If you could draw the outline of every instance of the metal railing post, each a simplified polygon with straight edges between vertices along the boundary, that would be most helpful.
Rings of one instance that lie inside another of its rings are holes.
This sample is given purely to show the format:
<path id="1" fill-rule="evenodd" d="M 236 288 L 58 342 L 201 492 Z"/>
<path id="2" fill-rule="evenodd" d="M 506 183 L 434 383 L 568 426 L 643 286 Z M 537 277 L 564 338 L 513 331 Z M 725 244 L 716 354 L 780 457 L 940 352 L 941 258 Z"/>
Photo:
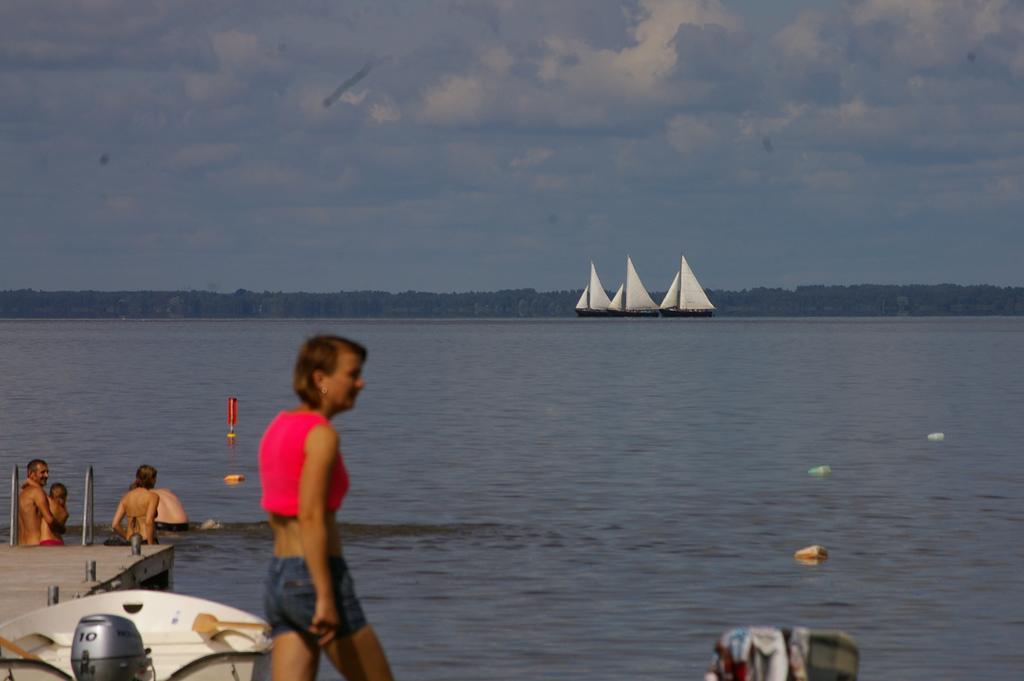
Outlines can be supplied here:
<path id="1" fill-rule="evenodd" d="M 14 465 L 12 470 L 11 481 L 10 514 L 10 530 L 9 545 L 13 547 L 18 545 L 19 526 L 19 478 L 17 465 Z"/>
<path id="2" fill-rule="evenodd" d="M 82 546 L 94 544 L 94 483 L 93 468 L 91 465 L 87 468 L 85 483 L 82 532 Z"/>

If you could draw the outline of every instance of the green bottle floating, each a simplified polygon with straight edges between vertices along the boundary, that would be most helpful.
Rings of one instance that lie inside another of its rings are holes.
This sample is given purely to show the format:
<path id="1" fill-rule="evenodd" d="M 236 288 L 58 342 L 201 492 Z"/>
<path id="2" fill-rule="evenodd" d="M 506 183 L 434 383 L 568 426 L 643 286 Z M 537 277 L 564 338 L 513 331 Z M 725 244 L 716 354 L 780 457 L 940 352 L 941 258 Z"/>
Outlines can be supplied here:
<path id="1" fill-rule="evenodd" d="M 808 470 L 808 474 L 815 477 L 822 477 L 826 476 L 830 474 L 832 469 L 829 465 L 820 465 L 811 468 Z"/>

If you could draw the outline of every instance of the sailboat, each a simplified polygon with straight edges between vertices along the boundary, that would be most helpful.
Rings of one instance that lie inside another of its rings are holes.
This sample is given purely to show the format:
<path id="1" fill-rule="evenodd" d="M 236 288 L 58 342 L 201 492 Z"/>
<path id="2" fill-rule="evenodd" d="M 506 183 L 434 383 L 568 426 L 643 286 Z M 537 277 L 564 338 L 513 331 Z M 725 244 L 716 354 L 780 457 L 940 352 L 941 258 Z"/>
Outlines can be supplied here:
<path id="1" fill-rule="evenodd" d="M 686 261 L 685 257 L 680 255 L 680 266 L 667 293 L 660 306 L 661 316 L 672 317 L 712 317 L 715 309 Z"/>
<path id="2" fill-rule="evenodd" d="M 591 260 L 589 283 L 585 288 L 575 308 L 578 316 L 608 316 L 609 299 L 598 276 L 594 265 Z"/>
<path id="3" fill-rule="evenodd" d="M 624 283 L 620 286 L 608 307 L 608 313 L 613 316 L 658 316 L 658 307 L 648 293 L 636 272 L 630 257 L 627 255 L 626 277 Z"/>

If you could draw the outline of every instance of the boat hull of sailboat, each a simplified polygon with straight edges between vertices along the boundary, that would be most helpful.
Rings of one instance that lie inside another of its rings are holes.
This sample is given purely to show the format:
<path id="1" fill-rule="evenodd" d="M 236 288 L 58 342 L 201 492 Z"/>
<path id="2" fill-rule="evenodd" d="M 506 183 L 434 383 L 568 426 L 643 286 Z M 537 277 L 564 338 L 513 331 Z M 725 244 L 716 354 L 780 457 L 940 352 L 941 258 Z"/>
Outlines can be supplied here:
<path id="1" fill-rule="evenodd" d="M 658 317 L 660 313 L 656 310 L 609 310 L 608 315 L 615 317 Z"/>
<path id="2" fill-rule="evenodd" d="M 661 316 L 670 317 L 708 318 L 713 316 L 714 310 L 683 309 L 670 309 L 661 309 L 660 312 Z"/>
<path id="3" fill-rule="evenodd" d="M 606 310 L 584 309 L 576 309 L 577 316 L 582 317 L 605 317 L 609 316 L 609 312 Z"/>

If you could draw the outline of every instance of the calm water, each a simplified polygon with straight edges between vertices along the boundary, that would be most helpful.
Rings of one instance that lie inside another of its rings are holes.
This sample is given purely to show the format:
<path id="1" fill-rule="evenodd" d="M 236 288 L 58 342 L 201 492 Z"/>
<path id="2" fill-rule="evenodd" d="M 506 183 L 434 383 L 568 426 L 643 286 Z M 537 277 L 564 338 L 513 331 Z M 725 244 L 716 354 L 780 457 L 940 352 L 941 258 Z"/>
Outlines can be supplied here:
<path id="1" fill-rule="evenodd" d="M 262 429 L 277 410 L 294 404 L 289 387 L 293 355 L 304 336 L 320 330 L 348 335 L 368 345 L 367 386 L 355 411 L 336 419 L 353 484 L 341 519 L 361 525 L 346 536 L 346 551 L 361 597 L 400 678 L 444 680 L 537 679 L 700 679 L 717 635 L 736 624 L 779 624 L 844 629 L 859 641 L 863 680 L 1013 678 L 1024 665 L 1024 471 L 1020 459 L 1024 437 L 1024 319 L 700 320 L 141 322 L 0 322 L 0 461 L 4 475 L 36 455 L 49 460 L 52 480 L 67 483 L 77 518 L 86 465 L 97 471 L 97 517 L 107 520 L 140 462 L 157 466 L 160 484 L 178 491 L 194 520 L 218 519 L 225 527 L 177 541 L 175 589 L 261 613 L 261 581 L 270 541 L 259 510 L 255 452 Z M 813 542 L 827 546 L 831 559 L 816 568 L 794 563 L 792 551 Z M 239 438 L 233 450 L 225 444 L 225 398 L 239 398 Z M 823 463 L 834 469 L 828 478 L 811 478 L 806 470 Z M 240 471 L 250 479 L 228 488 L 221 477 Z M 7 482 L 0 486 L 0 509 L 9 509 Z M 936 430 L 947 435 L 941 443 L 925 439 Z"/>

